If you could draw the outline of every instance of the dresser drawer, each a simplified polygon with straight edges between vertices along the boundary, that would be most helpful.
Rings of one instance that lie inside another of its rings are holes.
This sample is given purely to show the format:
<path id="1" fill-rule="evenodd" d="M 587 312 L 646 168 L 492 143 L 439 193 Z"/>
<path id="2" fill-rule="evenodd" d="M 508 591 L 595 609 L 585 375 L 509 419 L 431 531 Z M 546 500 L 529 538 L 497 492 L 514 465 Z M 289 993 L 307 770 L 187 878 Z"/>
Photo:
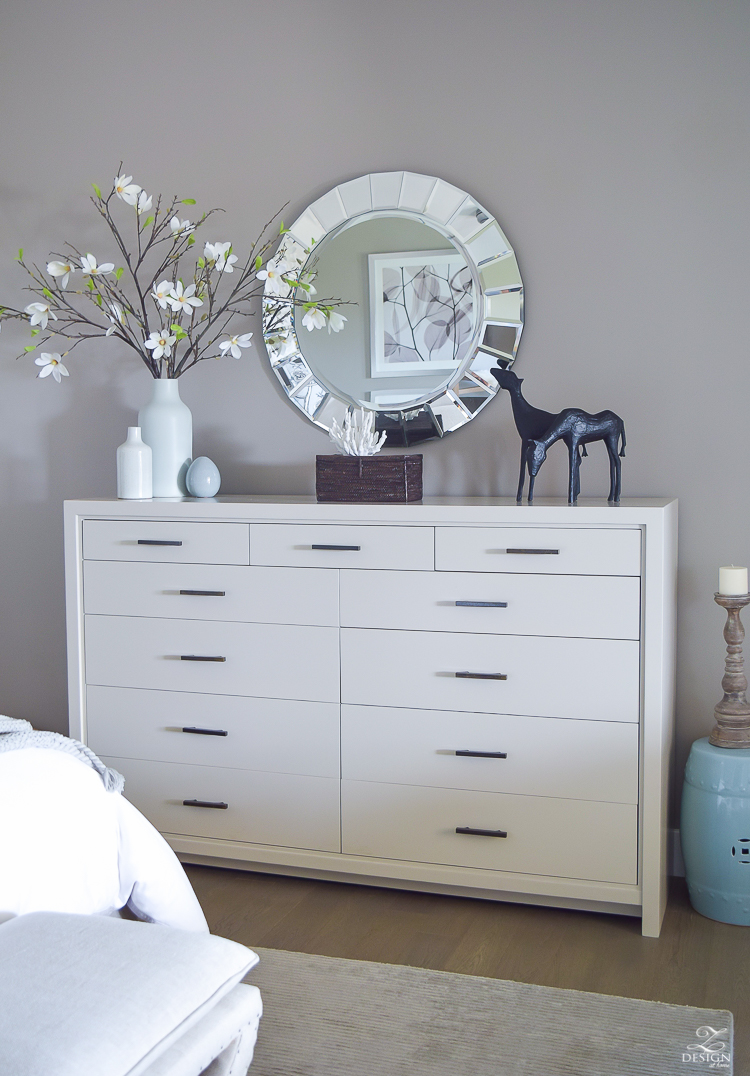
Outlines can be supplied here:
<path id="1" fill-rule="evenodd" d="M 97 754 L 155 761 L 226 767 L 335 778 L 340 777 L 340 725 L 338 704 L 138 689 L 91 686 L 87 687 L 87 743 Z"/>
<path id="2" fill-rule="evenodd" d="M 525 637 L 347 628 L 341 630 L 341 698 L 343 703 L 580 719 L 637 722 L 639 717 L 639 643 L 632 641 Z M 485 679 L 489 675 L 508 679 Z M 456 677 L 456 672 L 472 675 Z"/>
<path id="3" fill-rule="evenodd" d="M 603 722 L 345 705 L 341 709 L 342 777 L 353 780 L 415 785 L 634 804 L 638 802 L 638 725 L 630 723 Z"/>
<path id="4" fill-rule="evenodd" d="M 486 527 L 437 527 L 435 531 L 435 568 L 440 571 L 496 572 L 546 574 L 615 575 L 636 576 L 640 574 L 641 529 L 605 529 Z"/>
<path id="5" fill-rule="evenodd" d="M 232 523 L 168 522 L 121 520 L 83 520 L 83 557 L 87 560 L 110 560 L 247 565 L 249 561 L 249 525 Z"/>
<path id="6" fill-rule="evenodd" d="M 339 781 L 333 779 L 245 770 L 174 764 L 107 757 L 105 762 L 125 775 L 125 796 L 162 832 L 278 846 L 304 848 L 333 852 L 340 851 Z M 228 805 L 226 809 L 183 805 L 185 799 Z"/>
<path id="7" fill-rule="evenodd" d="M 93 615 L 85 616 L 86 683 L 117 687 L 131 687 L 330 702 L 339 701 L 338 630 L 328 627 L 264 625 Z M 225 660 L 181 660 L 185 658 L 221 658 Z"/>
<path id="8" fill-rule="evenodd" d="M 162 564 L 101 561 L 84 562 L 84 607 L 86 612 L 113 615 L 289 624 L 338 625 L 338 573 L 330 570 L 257 567 L 230 565 Z"/>
<path id="9" fill-rule="evenodd" d="M 434 566 L 434 529 L 430 527 L 408 526 L 374 526 L 278 524 L 251 524 L 250 529 L 250 556 L 252 565 L 270 565 L 302 567 L 358 568 L 432 571 Z"/>
<path id="10" fill-rule="evenodd" d="M 539 875 L 633 884 L 637 881 L 637 806 L 631 805 L 386 784 L 342 781 L 342 849 L 344 853 L 416 862 L 427 862 Z M 505 832 L 506 837 L 457 834 L 458 826 Z"/>
<path id="11" fill-rule="evenodd" d="M 638 639 L 640 634 L 640 579 L 636 577 L 591 577 L 571 575 L 554 576 L 490 573 L 341 571 L 341 622 L 343 626 L 482 633 L 624 639 Z"/>

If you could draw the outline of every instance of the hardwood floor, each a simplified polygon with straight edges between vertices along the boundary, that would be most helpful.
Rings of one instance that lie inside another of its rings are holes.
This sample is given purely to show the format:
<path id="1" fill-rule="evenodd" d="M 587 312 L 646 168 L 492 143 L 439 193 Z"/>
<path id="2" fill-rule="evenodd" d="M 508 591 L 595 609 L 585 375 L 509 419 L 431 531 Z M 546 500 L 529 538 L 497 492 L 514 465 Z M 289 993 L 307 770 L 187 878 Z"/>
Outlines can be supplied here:
<path id="1" fill-rule="evenodd" d="M 638 919 L 314 881 L 199 866 L 185 866 L 213 932 L 245 944 L 340 957 L 395 963 L 666 1002 L 732 1010 L 735 1018 L 735 1075 L 750 1074 L 750 930 L 708 920 L 691 909 L 683 879 L 673 879 L 665 922 L 660 939 L 642 938 Z"/>

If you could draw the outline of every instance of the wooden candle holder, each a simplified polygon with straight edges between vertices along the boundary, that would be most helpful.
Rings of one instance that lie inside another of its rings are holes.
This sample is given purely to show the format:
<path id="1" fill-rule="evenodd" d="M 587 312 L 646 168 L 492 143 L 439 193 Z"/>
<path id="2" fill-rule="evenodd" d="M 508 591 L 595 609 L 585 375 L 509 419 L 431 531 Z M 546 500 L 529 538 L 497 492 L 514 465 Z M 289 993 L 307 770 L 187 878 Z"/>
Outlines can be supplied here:
<path id="1" fill-rule="evenodd" d="M 727 647 L 724 675 L 722 681 L 724 696 L 715 708 L 716 724 L 709 738 L 711 745 L 724 748 L 750 748 L 750 707 L 746 695 L 748 684 L 745 674 L 742 644 L 745 634 L 740 617 L 741 610 L 750 603 L 750 594 L 740 595 L 727 595 L 715 593 L 715 602 L 727 611 L 727 620 L 723 632 Z"/>

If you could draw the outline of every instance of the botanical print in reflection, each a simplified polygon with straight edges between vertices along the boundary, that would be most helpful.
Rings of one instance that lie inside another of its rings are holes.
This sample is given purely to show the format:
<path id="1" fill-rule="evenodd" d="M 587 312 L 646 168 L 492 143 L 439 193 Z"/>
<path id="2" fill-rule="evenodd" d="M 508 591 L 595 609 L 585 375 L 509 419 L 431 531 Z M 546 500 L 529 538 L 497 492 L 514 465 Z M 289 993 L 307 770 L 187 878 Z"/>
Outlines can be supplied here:
<path id="1" fill-rule="evenodd" d="M 465 348 L 472 336 L 474 325 L 473 280 L 465 262 L 458 253 L 415 252 L 370 256 L 372 341 L 371 376 L 397 376 L 457 367 L 465 354 Z"/>

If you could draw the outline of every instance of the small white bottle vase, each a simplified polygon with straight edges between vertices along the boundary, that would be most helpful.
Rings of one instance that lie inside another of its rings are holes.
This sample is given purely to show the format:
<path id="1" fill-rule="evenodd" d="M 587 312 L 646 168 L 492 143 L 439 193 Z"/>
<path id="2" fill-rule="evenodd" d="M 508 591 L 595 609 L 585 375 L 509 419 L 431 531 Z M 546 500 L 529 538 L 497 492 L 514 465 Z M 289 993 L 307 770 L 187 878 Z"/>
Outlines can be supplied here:
<path id="1" fill-rule="evenodd" d="M 152 449 L 153 498 L 186 496 L 185 477 L 192 458 L 192 416 L 190 410 L 180 399 L 178 381 L 174 379 L 154 379 L 152 399 L 139 411 L 138 418 L 143 440 Z"/>
<path id="2" fill-rule="evenodd" d="M 117 497 L 121 499 L 150 499 L 152 495 L 152 449 L 142 440 L 140 427 L 128 427 L 126 442 L 118 447 L 116 455 L 117 461 Z"/>

